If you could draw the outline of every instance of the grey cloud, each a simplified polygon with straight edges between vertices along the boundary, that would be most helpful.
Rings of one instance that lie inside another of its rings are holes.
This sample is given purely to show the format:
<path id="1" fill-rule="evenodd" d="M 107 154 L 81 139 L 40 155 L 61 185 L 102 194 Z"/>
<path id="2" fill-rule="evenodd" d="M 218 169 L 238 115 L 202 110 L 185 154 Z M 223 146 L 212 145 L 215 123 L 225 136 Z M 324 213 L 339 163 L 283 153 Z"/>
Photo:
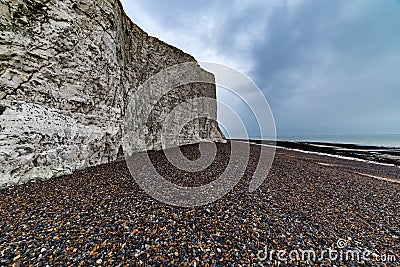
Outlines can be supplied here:
<path id="1" fill-rule="evenodd" d="M 299 1 L 296 5 L 286 5 L 291 1 L 249 1 L 237 2 L 215 1 L 123 1 L 134 21 L 143 14 L 147 14 L 155 25 L 141 25 L 145 30 L 160 29 L 157 33 L 158 37 L 176 45 L 185 51 L 193 52 L 195 57 L 204 59 L 206 55 L 203 51 L 208 50 L 239 65 L 248 65 L 251 70 L 247 73 L 262 89 L 272 108 L 278 129 L 279 134 L 381 133 L 400 132 L 400 74 L 400 5 L 394 1 L 358 1 L 336 0 Z M 245 107 L 226 94 L 220 94 L 225 103 L 231 101 L 236 109 L 243 112 L 245 118 L 249 118 L 246 124 L 251 130 L 255 126 Z M 249 39 L 249 44 L 243 47 L 239 41 L 242 35 Z"/>
<path id="2" fill-rule="evenodd" d="M 400 132 L 400 106 L 394 103 L 395 99 L 400 99 L 400 79 L 397 71 L 400 67 L 399 55 L 400 49 L 400 29 L 395 25 L 400 25 L 399 9 L 394 4 L 368 1 L 358 4 L 363 11 L 353 16 L 349 7 L 349 1 L 306 1 L 290 15 L 286 7 L 277 8 L 269 20 L 269 30 L 266 34 L 264 41 L 259 43 L 253 50 L 253 57 L 258 59 L 251 75 L 265 89 L 265 93 L 270 102 L 275 114 L 278 128 L 284 134 L 343 133 Z M 386 120 L 392 123 L 381 123 Z"/>

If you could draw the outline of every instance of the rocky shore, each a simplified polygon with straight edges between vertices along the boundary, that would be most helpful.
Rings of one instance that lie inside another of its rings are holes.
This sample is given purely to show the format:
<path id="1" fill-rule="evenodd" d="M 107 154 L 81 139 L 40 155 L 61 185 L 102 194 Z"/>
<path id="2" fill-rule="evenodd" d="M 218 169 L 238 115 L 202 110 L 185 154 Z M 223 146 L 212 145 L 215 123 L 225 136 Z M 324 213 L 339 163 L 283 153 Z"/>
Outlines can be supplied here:
<path id="1" fill-rule="evenodd" d="M 343 144 L 323 142 L 304 142 L 282 141 L 277 141 L 276 144 L 278 146 L 293 149 L 298 149 L 304 151 L 308 151 L 328 154 L 365 160 L 400 166 L 400 147 L 387 147 L 367 145 L 347 144 Z M 258 140 L 253 142 L 260 143 Z"/>
<path id="2" fill-rule="evenodd" d="M 281 149 L 277 149 L 274 163 L 269 174 L 259 189 L 252 193 L 248 193 L 248 185 L 257 163 L 259 146 L 252 144 L 250 159 L 246 171 L 239 184 L 225 197 L 207 206 L 192 208 L 183 208 L 166 205 L 153 199 L 138 187 L 129 172 L 124 161 L 92 167 L 63 177 L 12 186 L 0 191 L 0 266 L 241 266 L 267 266 L 280 264 L 286 266 L 327 266 L 398 266 L 400 259 L 400 168 Z M 162 152 L 149 152 L 155 166 L 167 179 L 181 185 L 196 186 L 207 183 L 217 178 L 228 164 L 230 151 L 229 144 L 218 144 L 217 160 L 202 173 L 186 173 L 176 169 L 168 163 Z M 358 261 L 345 259 L 324 257 L 307 261 L 287 259 L 280 261 L 274 251 L 272 261 L 259 252 L 282 250 L 302 252 L 313 251 L 319 256 L 323 250 L 339 248 L 339 240 L 343 246 L 342 251 L 369 251 L 368 258 Z M 193 159 L 199 156 L 197 145 L 191 145 L 180 148 L 187 157 Z"/>

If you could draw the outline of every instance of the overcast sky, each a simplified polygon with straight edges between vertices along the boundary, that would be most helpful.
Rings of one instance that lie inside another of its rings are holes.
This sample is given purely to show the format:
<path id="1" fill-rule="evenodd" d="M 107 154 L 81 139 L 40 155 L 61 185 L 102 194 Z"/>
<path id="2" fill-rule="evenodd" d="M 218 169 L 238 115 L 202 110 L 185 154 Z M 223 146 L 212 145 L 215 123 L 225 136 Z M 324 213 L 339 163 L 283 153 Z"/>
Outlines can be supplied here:
<path id="1" fill-rule="evenodd" d="M 144 0 L 138 1 L 122 0 L 125 10 L 132 20 L 148 33 L 191 54 L 199 61 L 214 62 L 228 65 L 246 74 L 259 86 L 269 103 L 275 118 L 278 135 L 327 134 L 400 133 L 400 1 L 392 0 L 309 0 L 305 1 L 299 0 L 210 1 L 206 0 Z M 219 98 L 226 102 L 231 100 L 229 95 L 219 91 Z M 249 118 L 247 125 L 254 135 L 254 126 Z"/>

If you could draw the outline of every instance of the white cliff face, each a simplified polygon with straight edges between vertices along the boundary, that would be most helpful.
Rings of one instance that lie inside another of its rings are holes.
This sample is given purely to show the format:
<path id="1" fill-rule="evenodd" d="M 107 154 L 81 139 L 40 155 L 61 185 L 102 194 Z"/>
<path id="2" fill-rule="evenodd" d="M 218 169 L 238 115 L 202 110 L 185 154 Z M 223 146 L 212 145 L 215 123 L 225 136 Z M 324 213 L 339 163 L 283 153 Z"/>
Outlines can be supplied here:
<path id="1" fill-rule="evenodd" d="M 116 160 L 122 153 L 122 122 L 129 97 L 139 84 L 166 67 L 185 62 L 195 61 L 193 57 L 153 37 L 149 36 L 129 20 L 118 0 L 0 0 L 0 179 L 0 186 L 27 181 L 33 179 L 42 179 L 64 174 L 75 170 Z M 173 103 L 200 96 L 215 98 L 215 85 L 184 86 L 165 97 L 157 108 L 168 111 Z M 215 122 L 200 119 L 184 128 L 185 143 L 193 143 L 203 138 L 219 142 L 223 137 Z M 152 132 L 138 133 L 148 149 L 160 149 L 158 121 L 150 121 Z M 194 114 L 201 115 L 203 111 L 216 117 L 216 106 L 206 105 L 200 109 L 193 110 L 189 109 L 178 114 L 190 117 Z M 208 73 L 211 82 L 215 79 Z"/>

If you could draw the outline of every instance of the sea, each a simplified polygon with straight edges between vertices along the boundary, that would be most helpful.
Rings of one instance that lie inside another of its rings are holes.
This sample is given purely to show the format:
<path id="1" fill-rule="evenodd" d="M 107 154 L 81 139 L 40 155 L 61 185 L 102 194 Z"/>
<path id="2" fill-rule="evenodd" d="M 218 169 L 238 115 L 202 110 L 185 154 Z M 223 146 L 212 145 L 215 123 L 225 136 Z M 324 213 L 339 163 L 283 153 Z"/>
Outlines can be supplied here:
<path id="1" fill-rule="evenodd" d="M 285 141 L 324 142 L 331 143 L 350 144 L 365 145 L 387 147 L 391 147 L 400 148 L 400 134 L 366 134 L 362 135 L 298 135 L 278 136 L 277 140 L 281 141 Z"/>

